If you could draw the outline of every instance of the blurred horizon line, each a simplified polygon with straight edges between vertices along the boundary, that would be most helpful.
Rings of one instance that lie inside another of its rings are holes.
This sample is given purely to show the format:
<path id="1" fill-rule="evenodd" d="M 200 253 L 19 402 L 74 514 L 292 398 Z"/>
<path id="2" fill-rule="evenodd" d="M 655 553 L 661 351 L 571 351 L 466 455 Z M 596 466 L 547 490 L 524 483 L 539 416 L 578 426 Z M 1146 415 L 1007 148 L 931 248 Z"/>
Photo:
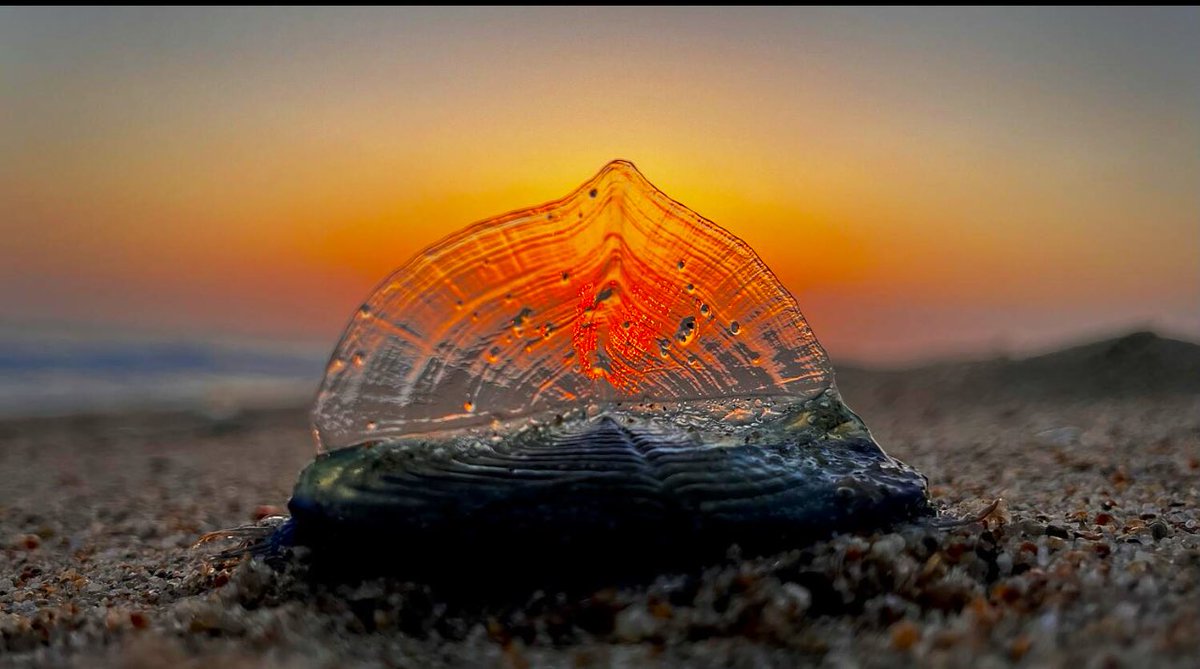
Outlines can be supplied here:
<path id="1" fill-rule="evenodd" d="M 37 327 L 5 320 L 0 321 L 0 418 L 73 415 L 127 411 L 187 410 L 218 419 L 233 417 L 246 410 L 277 408 L 303 408 L 310 403 L 321 380 L 331 347 L 258 337 L 211 336 L 195 333 L 138 332 L 128 328 L 71 326 L 61 322 Z M 937 366 L 1001 360 L 1020 360 L 1123 337 L 1149 330 L 1142 323 L 1123 328 L 1076 336 L 1047 345 L 1015 351 L 999 347 L 890 363 L 863 361 L 850 357 L 832 356 L 836 370 L 874 372 L 915 370 Z M 1150 328 L 1158 336 L 1200 345 L 1200 339 L 1168 330 Z"/>

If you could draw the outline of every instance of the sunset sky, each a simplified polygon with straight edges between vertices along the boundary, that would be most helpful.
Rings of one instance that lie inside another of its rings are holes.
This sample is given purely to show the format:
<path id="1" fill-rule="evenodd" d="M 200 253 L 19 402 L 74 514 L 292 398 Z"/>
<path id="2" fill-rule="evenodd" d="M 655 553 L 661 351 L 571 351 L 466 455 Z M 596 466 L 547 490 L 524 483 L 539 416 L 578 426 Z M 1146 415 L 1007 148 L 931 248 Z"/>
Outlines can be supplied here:
<path id="1" fill-rule="evenodd" d="M 1200 340 L 1200 9 L 895 10 L 891 9 L 336 9 L 3 9 L 0 22 L 0 324 L 56 323 L 199 336 L 247 336 L 333 345 L 350 314 L 379 280 L 422 248 L 473 221 L 563 196 L 614 158 L 630 159 L 663 191 L 746 240 L 794 293 L 817 335 L 836 358 L 891 363 L 949 355 L 1015 352 L 1142 327 Z"/>

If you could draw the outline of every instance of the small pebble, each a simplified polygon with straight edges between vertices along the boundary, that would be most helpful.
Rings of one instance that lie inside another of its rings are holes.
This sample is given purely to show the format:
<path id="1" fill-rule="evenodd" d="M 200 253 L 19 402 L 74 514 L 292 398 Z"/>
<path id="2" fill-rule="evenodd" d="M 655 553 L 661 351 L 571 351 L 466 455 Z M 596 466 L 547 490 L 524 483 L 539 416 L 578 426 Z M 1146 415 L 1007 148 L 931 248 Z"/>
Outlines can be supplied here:
<path id="1" fill-rule="evenodd" d="M 890 632 L 892 645 L 896 650 L 903 651 L 909 650 L 918 643 L 921 637 L 921 632 L 917 625 L 905 619 L 894 624 L 891 628 Z"/>
<path id="2" fill-rule="evenodd" d="M 1063 527 L 1056 525 L 1048 525 L 1045 529 L 1046 535 L 1063 539 L 1066 539 L 1070 537 L 1070 531 Z"/>

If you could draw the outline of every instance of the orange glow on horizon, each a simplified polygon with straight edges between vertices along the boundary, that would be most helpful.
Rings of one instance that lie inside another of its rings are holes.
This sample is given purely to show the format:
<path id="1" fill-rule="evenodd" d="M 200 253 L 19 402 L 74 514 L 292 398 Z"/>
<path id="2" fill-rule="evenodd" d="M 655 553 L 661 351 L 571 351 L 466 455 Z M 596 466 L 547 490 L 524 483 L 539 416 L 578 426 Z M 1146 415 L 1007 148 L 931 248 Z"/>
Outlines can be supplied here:
<path id="1" fill-rule="evenodd" d="M 7 245 L 0 268 L 0 320 L 15 322 L 51 320 L 190 332 L 253 334 L 333 343 L 371 288 L 422 250 L 469 224 L 561 197 L 613 158 L 630 159 L 660 190 L 747 242 L 795 297 L 823 344 L 840 355 L 885 360 L 1140 325 L 1200 336 L 1200 121 L 1196 115 L 1194 30 L 1172 13 L 1072 13 L 987 10 L 964 14 L 866 10 L 756 8 L 751 10 L 367 10 L 338 14 L 297 9 L 226 14 L 197 10 L 66 15 L 11 9 L 0 22 L 6 118 L 0 137 L 0 232 Z"/>

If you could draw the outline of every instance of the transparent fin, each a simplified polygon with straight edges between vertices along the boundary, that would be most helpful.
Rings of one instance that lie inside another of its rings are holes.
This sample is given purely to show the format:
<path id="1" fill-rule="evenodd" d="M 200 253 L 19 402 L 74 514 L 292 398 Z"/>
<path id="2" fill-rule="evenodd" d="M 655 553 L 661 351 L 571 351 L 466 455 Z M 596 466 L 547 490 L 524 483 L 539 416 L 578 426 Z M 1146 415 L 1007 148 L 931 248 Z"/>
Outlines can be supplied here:
<path id="1" fill-rule="evenodd" d="M 332 356 L 312 413 L 314 433 L 322 450 L 426 432 L 467 428 L 518 417 L 611 402 L 678 402 L 762 396 L 812 398 L 833 385 L 831 365 L 790 294 L 744 242 L 655 189 L 629 162 L 615 161 L 566 198 L 477 223 L 425 250 L 386 279 L 358 310 Z"/>

